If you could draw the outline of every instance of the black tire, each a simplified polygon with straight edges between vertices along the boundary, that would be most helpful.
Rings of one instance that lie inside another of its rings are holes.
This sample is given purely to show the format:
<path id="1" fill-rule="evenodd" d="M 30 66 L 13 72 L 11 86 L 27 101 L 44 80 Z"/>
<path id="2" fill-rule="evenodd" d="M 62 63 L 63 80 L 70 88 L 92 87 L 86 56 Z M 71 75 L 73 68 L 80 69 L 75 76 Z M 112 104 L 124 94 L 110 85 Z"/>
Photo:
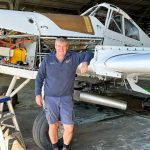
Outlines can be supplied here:
<path id="1" fill-rule="evenodd" d="M 1 96 L 6 94 L 7 90 L 8 90 L 8 86 L 0 86 L 0 94 Z M 12 98 L 12 104 L 14 108 L 15 106 L 15 105 L 19 103 L 18 100 L 18 96 L 16 93 Z M 4 111 L 8 111 L 8 105 L 7 107 L 6 103 L 4 103 L 4 108 L 3 109 Z"/>
<path id="2" fill-rule="evenodd" d="M 45 112 L 43 109 L 38 115 L 35 120 L 33 124 L 32 132 L 33 136 L 33 138 L 35 142 L 40 148 L 44 150 L 48 150 L 52 149 L 51 143 L 48 135 L 48 130 L 49 126 L 47 121 L 46 119 Z M 59 147 L 62 147 L 63 141 L 61 136 L 60 139 L 58 141 Z"/>

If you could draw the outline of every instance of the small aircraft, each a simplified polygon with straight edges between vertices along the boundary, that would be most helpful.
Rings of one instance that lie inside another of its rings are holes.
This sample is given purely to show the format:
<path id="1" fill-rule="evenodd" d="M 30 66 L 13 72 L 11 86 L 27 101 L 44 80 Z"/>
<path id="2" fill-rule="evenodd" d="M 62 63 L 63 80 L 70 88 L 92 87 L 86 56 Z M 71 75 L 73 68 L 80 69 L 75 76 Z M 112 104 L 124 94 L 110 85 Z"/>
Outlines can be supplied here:
<path id="1" fill-rule="evenodd" d="M 150 75 L 150 39 L 138 25 L 121 9 L 113 5 L 107 3 L 103 3 L 92 7 L 79 16 L 75 15 L 53 14 L 40 14 L 36 12 L 30 12 L 6 10 L 0 10 L 0 21 L 1 19 L 0 28 L 0 73 L 12 75 L 13 77 L 12 81 L 9 87 L 9 96 L 12 97 L 26 85 L 31 79 L 35 79 L 40 63 L 45 55 L 54 49 L 54 42 L 57 37 L 64 36 L 68 38 L 70 42 L 70 50 L 73 50 L 77 52 L 90 50 L 95 54 L 89 66 L 89 71 L 82 75 L 77 69 L 77 77 L 75 83 L 75 100 L 83 101 L 95 104 L 98 104 L 121 109 L 125 110 L 127 106 L 126 102 L 109 98 L 103 97 L 100 95 L 104 93 L 109 89 L 118 89 L 118 87 L 125 87 L 126 91 L 130 91 L 133 95 L 134 91 L 149 96 L 149 89 L 141 86 L 137 83 L 142 79 L 146 82 Z M 47 144 L 40 142 L 40 130 L 38 127 L 38 131 L 33 130 L 34 134 L 35 140 L 39 147 L 44 148 L 49 144 L 49 139 Z M 41 125 L 47 122 L 39 120 L 45 115 L 42 112 L 37 118 L 34 126 Z M 13 90 L 18 77 L 27 79 L 23 83 L 18 86 L 15 90 Z M 45 129 L 47 133 L 48 128 Z"/>

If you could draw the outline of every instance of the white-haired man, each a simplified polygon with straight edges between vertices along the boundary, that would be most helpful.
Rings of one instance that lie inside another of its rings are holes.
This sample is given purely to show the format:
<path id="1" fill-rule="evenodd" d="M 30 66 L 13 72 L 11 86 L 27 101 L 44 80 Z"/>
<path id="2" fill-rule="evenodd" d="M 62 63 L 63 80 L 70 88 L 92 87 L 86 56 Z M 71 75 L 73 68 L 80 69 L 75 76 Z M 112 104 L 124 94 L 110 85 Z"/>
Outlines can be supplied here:
<path id="1" fill-rule="evenodd" d="M 36 78 L 35 89 L 36 101 L 37 105 L 42 106 L 43 102 L 41 94 L 41 90 L 44 82 L 45 107 L 46 117 L 48 121 L 49 125 L 49 136 L 54 150 L 58 150 L 58 123 L 60 122 L 62 123 L 64 128 L 63 141 L 64 142 L 63 146 L 63 150 L 68 150 L 73 134 L 74 125 L 74 121 L 73 100 L 72 102 L 73 87 L 75 78 L 76 70 L 79 64 L 82 63 L 81 67 L 80 69 L 81 73 L 85 73 L 88 69 L 88 65 L 93 57 L 93 54 L 90 52 L 79 52 L 81 53 L 72 52 L 68 50 L 69 46 L 69 42 L 68 42 L 67 38 L 61 37 L 56 39 L 55 44 L 55 50 L 48 55 L 44 58 L 41 64 Z"/>

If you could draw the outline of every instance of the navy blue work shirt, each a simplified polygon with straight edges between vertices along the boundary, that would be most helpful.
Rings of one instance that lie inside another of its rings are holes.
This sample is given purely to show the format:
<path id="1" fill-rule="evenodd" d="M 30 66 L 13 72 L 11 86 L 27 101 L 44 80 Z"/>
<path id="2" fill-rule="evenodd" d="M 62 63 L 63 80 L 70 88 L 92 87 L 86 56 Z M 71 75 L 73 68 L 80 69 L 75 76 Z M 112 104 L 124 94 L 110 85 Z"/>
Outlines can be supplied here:
<path id="1" fill-rule="evenodd" d="M 62 62 L 58 61 L 58 60 L 55 55 L 55 51 L 53 51 L 44 58 L 40 66 L 35 82 L 35 95 L 41 95 L 41 92 L 43 84 L 44 82 L 44 95 L 49 96 L 63 96 L 72 95 L 73 91 L 74 83 L 75 78 L 76 70 L 79 64 L 83 62 L 87 62 L 89 64 L 91 59 L 93 58 L 93 53 L 91 52 L 77 52 L 67 51 L 67 52 Z"/>

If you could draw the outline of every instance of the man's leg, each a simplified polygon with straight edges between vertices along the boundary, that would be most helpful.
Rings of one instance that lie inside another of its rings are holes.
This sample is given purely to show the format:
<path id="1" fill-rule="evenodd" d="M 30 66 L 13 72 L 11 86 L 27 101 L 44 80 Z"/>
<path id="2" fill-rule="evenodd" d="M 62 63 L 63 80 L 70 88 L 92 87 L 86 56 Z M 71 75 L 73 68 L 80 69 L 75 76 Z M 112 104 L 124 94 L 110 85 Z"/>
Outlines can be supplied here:
<path id="1" fill-rule="evenodd" d="M 69 125 L 65 124 L 63 125 L 64 129 L 64 133 L 63 138 L 64 142 L 64 146 L 67 146 L 65 147 L 69 146 L 70 143 L 72 139 L 73 135 L 74 125 L 72 124 L 67 124 Z"/>
<path id="2" fill-rule="evenodd" d="M 49 127 L 49 135 L 52 145 L 53 150 L 58 150 L 58 123 L 53 123 L 55 124 L 50 124 Z"/>
<path id="3" fill-rule="evenodd" d="M 60 99 L 59 97 L 53 97 L 45 96 L 45 110 L 46 116 L 49 126 L 49 132 L 48 130 L 49 137 L 51 141 L 53 149 L 55 148 L 57 150 L 58 148 L 57 141 L 58 143 L 58 125 L 59 121 L 58 123 L 59 117 L 59 104 L 58 106 Z"/>
<path id="4" fill-rule="evenodd" d="M 61 97 L 61 102 L 60 113 L 61 123 L 63 124 L 64 130 L 63 140 L 64 142 L 63 149 L 61 150 L 68 150 L 68 148 L 73 136 L 74 124 L 74 116 L 75 118 L 74 114 L 73 105 L 72 96 L 65 96 Z"/>
<path id="5" fill-rule="evenodd" d="M 50 124 L 49 127 L 49 136 L 52 144 L 54 144 L 58 142 L 58 123 L 53 123 L 55 124 Z"/>

